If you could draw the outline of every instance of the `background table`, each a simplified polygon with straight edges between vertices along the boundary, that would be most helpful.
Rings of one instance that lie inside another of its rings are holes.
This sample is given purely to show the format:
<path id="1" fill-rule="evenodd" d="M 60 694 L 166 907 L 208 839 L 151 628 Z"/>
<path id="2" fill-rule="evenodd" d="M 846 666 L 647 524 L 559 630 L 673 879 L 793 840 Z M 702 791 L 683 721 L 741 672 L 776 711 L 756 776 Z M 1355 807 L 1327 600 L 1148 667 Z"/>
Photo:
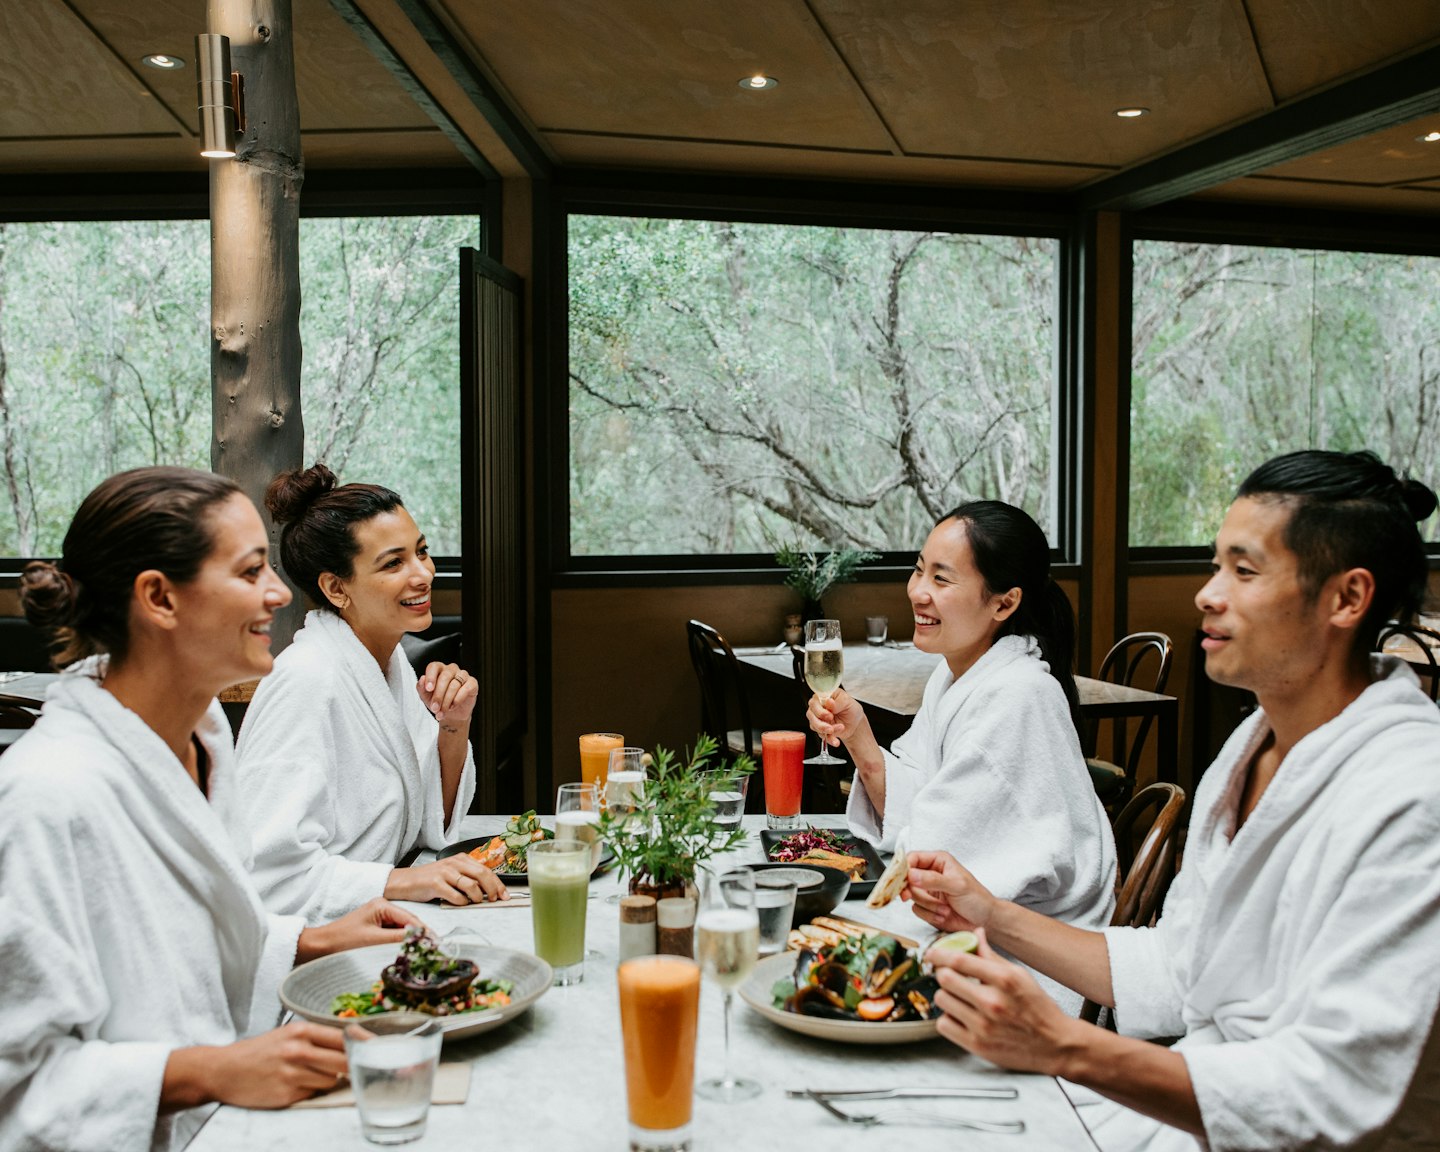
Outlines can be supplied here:
<path id="1" fill-rule="evenodd" d="M 917 1152 L 1065 1150 L 1095 1148 L 1071 1104 L 1052 1078 L 1003 1072 L 941 1040 L 895 1047 L 861 1047 L 826 1043 L 783 1031 L 750 1010 L 736 997 L 732 1035 L 733 1067 L 766 1086 L 760 1098 L 728 1106 L 696 1099 L 694 1116 L 695 1152 L 740 1148 L 789 1152 L 821 1146 Z M 619 910 L 603 900 L 620 885 L 613 874 L 592 881 L 586 941 L 606 958 L 587 962 L 584 983 L 551 989 L 529 1012 L 489 1033 L 446 1045 L 441 1059 L 473 1064 L 469 1098 L 464 1106 L 432 1106 L 426 1138 L 416 1147 L 471 1149 L 504 1146 L 559 1151 L 627 1148 L 625 1089 L 615 973 Z M 827 1117 L 813 1101 L 786 1099 L 786 1088 L 858 1088 L 904 1085 L 1004 1085 L 1018 1088 L 1017 1100 L 916 1103 L 949 1114 L 999 1119 L 1022 1118 L 1028 1127 L 1022 1135 L 997 1135 L 931 1127 L 891 1126 L 866 1130 Z M 365 1147 L 354 1108 L 267 1112 L 219 1108 L 190 1147 L 195 1152 L 249 1152 L 257 1148 L 311 1152 L 321 1149 Z M 532 950 L 530 907 L 484 906 L 464 909 L 409 905 L 439 932 L 471 931 L 495 946 Z M 696 1076 L 719 1076 L 722 1064 L 721 998 L 707 981 L 702 988 Z M 505 816 L 471 816 L 465 821 L 464 837 L 499 832 Z M 751 838 L 734 856 L 737 862 L 762 858 L 757 835 L 764 817 L 747 817 Z M 841 914 L 865 920 L 863 903 L 845 902 Z"/>

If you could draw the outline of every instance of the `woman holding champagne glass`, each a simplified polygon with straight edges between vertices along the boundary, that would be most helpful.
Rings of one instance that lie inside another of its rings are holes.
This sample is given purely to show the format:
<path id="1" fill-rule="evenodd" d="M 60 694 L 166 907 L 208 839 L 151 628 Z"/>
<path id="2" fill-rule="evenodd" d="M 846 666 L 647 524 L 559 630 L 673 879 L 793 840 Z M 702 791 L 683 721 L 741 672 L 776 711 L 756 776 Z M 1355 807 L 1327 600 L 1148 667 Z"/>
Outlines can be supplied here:
<path id="1" fill-rule="evenodd" d="M 1049 574 L 1049 547 L 1042 529 L 1023 511 L 1000 501 L 976 501 L 962 505 L 939 521 L 928 536 L 908 582 L 916 649 L 941 655 L 911 728 L 887 750 L 878 745 L 861 705 L 840 688 L 828 697 L 812 696 L 808 711 L 810 727 L 831 744 L 843 742 L 857 769 L 847 811 L 851 832 L 888 852 L 900 841 L 911 850 L 947 850 L 1002 897 L 1088 930 L 1105 928 L 1113 911 L 1116 858 L 1111 828 L 1090 781 L 1075 722 L 1076 691 L 1071 670 L 1076 623 L 1068 599 Z M 1063 1005 L 1078 1011 L 1080 997 L 1053 983 L 1047 988 Z"/>

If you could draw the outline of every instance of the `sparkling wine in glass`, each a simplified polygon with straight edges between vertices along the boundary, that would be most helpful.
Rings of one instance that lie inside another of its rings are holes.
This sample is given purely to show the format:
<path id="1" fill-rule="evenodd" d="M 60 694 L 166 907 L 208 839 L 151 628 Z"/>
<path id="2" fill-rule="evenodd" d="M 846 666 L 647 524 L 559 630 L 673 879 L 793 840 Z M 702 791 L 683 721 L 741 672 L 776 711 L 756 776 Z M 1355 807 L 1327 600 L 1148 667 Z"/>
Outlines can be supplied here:
<path id="1" fill-rule="evenodd" d="M 839 686 L 843 675 L 843 650 L 839 620 L 811 620 L 805 624 L 804 670 L 806 680 L 812 691 L 826 703 Z M 822 736 L 819 755 L 805 760 L 805 764 L 826 765 L 839 765 L 845 762 L 830 754 L 827 742 Z"/>
<path id="2" fill-rule="evenodd" d="M 759 945 L 759 923 L 755 903 L 755 875 L 748 869 L 735 869 L 709 879 L 706 898 L 696 919 L 696 955 L 705 978 L 714 981 L 722 990 L 724 1006 L 724 1061 L 722 1078 L 705 1080 L 696 1086 L 697 1094 L 707 1099 L 730 1103 L 752 1098 L 762 1093 L 757 1081 L 732 1076 L 730 1056 L 730 1027 L 733 993 L 749 977 L 755 966 Z"/>
<path id="3" fill-rule="evenodd" d="M 614 748 L 610 753 L 603 796 L 605 807 L 612 817 L 627 822 L 631 822 L 643 799 L 647 755 L 641 747 L 626 747 Z M 606 904 L 618 904 L 623 894 L 617 891 L 606 898 Z M 625 877 L 621 876 L 621 888 L 625 887 Z"/>
<path id="4" fill-rule="evenodd" d="M 558 787 L 555 814 L 555 839 L 559 841 L 578 841 L 591 848 L 591 872 L 598 866 L 602 852 L 598 823 L 600 816 L 599 792 L 595 784 L 567 783 Z"/>

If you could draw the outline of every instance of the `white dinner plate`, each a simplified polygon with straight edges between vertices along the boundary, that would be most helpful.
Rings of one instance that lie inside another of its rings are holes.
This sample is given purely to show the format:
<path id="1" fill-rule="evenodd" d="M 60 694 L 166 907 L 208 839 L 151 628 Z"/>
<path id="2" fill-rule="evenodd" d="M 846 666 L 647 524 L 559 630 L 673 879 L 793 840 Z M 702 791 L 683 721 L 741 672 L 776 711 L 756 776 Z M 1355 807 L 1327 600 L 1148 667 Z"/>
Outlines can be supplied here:
<path id="1" fill-rule="evenodd" d="M 938 1019 L 895 1022 L 876 1022 L 840 1020 L 802 1015 L 774 1008 L 771 990 L 776 982 L 793 971 L 797 958 L 796 952 L 785 952 L 759 960 L 750 978 L 739 990 L 740 996 L 751 1009 L 783 1028 L 811 1037 L 853 1044 L 876 1045 L 909 1043 L 933 1039 L 938 1035 Z"/>
<path id="2" fill-rule="evenodd" d="M 285 1007 L 299 1016 L 316 1023 L 339 1026 L 364 1017 L 341 1018 L 328 1011 L 331 1003 L 338 994 L 363 992 L 374 986 L 384 968 L 395 961 L 400 946 L 387 944 L 355 949 L 323 957 L 294 968 L 281 984 L 280 998 Z M 448 952 L 477 963 L 480 979 L 512 981 L 511 1004 L 478 1012 L 439 1018 L 446 1040 L 471 1036 L 497 1027 L 523 1013 L 550 988 L 554 973 L 549 964 L 535 955 L 514 950 L 461 943 Z"/>

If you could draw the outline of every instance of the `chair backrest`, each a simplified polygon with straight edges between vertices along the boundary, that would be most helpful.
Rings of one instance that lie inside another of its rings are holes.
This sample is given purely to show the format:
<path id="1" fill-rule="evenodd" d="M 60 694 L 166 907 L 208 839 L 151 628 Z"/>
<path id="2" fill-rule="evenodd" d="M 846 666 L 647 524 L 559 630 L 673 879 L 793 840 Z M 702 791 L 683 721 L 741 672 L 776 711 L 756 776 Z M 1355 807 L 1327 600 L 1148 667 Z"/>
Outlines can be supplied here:
<path id="1" fill-rule="evenodd" d="M 1375 651 L 1383 653 L 1387 642 L 1395 638 L 1402 638 L 1409 643 L 1402 646 L 1403 650 L 1390 653 L 1403 659 L 1415 670 L 1432 701 L 1440 700 L 1440 631 L 1417 624 L 1405 624 L 1395 621 L 1389 621 L 1381 629 L 1375 643 Z"/>
<path id="2" fill-rule="evenodd" d="M 1144 927 L 1151 924 L 1175 875 L 1179 818 L 1187 797 L 1183 789 L 1173 784 L 1158 782 L 1148 786 L 1133 797 L 1114 821 L 1114 832 L 1122 880 L 1118 888 L 1116 908 L 1111 921 L 1112 926 Z M 1082 1007 L 1081 1017 L 1091 1023 L 1098 1022 L 1101 1006 L 1087 999 Z M 1114 1029 L 1114 1012 L 1107 1017 L 1107 1024 Z"/>
<path id="3" fill-rule="evenodd" d="M 686 625 L 690 659 L 699 685 L 701 704 L 701 728 L 717 742 L 721 754 L 726 756 L 729 730 L 729 701 L 734 700 L 747 756 L 755 758 L 759 750 L 753 747 L 749 705 L 740 682 L 739 664 L 730 645 L 719 631 L 699 620 L 690 620 Z"/>
<path id="4" fill-rule="evenodd" d="M 1168 679 L 1173 646 L 1168 635 L 1157 632 L 1138 632 L 1123 637 L 1109 650 L 1101 664 L 1098 679 L 1155 693 L 1163 693 Z M 1129 722 L 1125 717 L 1098 722 L 1111 724 L 1111 762 L 1125 770 L 1130 780 L 1134 780 L 1146 739 L 1155 717 L 1147 715 L 1138 720 L 1133 740 L 1129 740 Z M 1090 740 L 1091 750 L 1098 742 L 1098 729 Z"/>
<path id="5" fill-rule="evenodd" d="M 2 754 L 23 735 L 38 720 L 39 710 L 16 699 L 0 699 L 0 754 Z"/>

